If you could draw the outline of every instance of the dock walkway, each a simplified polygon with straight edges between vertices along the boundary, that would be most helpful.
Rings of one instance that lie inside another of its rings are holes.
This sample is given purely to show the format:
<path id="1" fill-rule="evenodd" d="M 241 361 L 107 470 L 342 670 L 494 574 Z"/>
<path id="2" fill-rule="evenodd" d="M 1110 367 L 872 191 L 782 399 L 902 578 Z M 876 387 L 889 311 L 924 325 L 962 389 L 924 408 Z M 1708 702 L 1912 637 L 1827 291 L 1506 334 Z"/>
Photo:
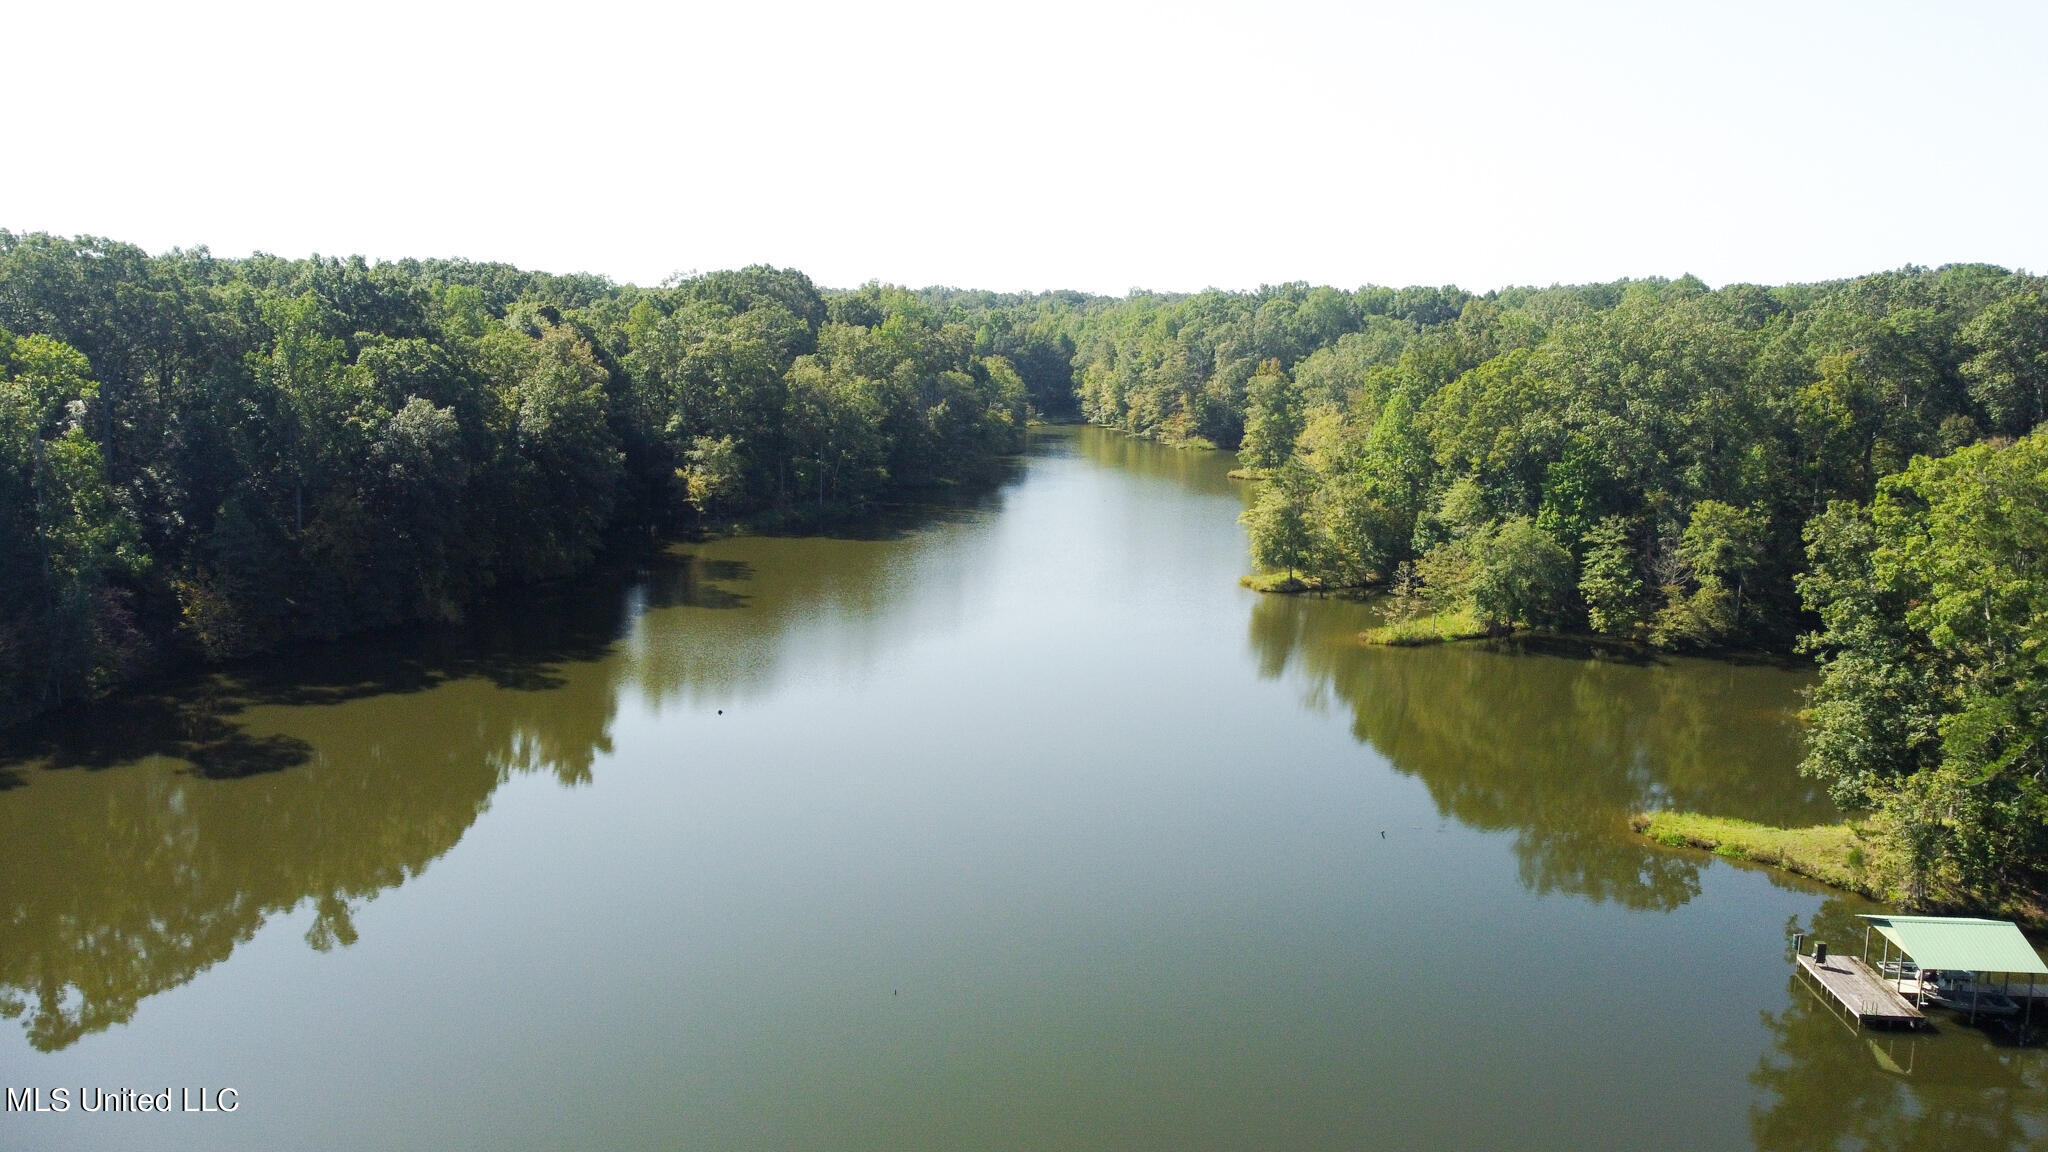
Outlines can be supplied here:
<path id="1" fill-rule="evenodd" d="M 1916 1026 L 1925 1020 L 1924 1015 L 1903 998 L 1866 964 L 1855 957 L 1831 955 L 1824 965 L 1809 955 L 1802 954 L 1797 957 L 1800 968 L 1857 1019 L 1859 1023 L 1905 1024 Z"/>

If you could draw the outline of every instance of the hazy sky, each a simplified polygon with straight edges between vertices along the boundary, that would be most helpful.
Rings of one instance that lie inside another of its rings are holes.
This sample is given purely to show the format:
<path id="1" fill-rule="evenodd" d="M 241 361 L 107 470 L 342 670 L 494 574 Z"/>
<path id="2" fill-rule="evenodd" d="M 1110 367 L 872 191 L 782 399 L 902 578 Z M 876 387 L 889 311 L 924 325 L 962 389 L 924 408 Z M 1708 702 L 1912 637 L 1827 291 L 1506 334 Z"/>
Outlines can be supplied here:
<path id="1" fill-rule="evenodd" d="M 633 3 L 63 4 L 28 0 L 1 13 L 0 102 L 14 127 L 0 175 L 0 228 L 106 235 L 156 249 L 205 245 L 220 255 L 466 256 L 651 283 L 673 272 L 763 262 L 800 267 L 828 287 L 869 280 L 1009 289 L 1248 288 L 1263 282 L 1541 284 L 1693 272 L 1710 282 L 1807 280 L 1962 260 L 2047 270 L 2048 4 L 1886 3 L 1245 3 Z"/>

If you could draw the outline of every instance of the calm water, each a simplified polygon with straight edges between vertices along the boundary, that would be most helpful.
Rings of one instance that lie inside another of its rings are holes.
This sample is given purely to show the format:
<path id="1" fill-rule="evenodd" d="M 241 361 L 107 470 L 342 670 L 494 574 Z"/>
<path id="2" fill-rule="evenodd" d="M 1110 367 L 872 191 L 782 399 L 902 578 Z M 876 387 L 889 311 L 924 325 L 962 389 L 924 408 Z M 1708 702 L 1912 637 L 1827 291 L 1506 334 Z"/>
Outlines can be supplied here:
<path id="1" fill-rule="evenodd" d="M 865 538 L 746 538 L 683 546 L 455 634 L 390 638 L 172 688 L 12 737 L 0 754 L 0 1072 L 7 1087 L 236 1090 L 233 1115 L 0 1115 L 4 1148 L 170 1147 L 887 1149 L 1486 1148 L 2031 1148 L 2048 1139 L 2048 1056 L 1952 1023 L 1920 1040 L 1850 1032 L 1790 979 L 1788 924 L 1860 947 L 1856 902 L 1709 857 L 1649 847 L 1625 831 L 1629 811 L 1663 803 L 1779 822 L 1828 820 L 1827 803 L 1795 775 L 1798 671 L 1681 660 L 1634 665 L 1570 650 L 1368 650 L 1350 641 L 1371 607 L 1249 594 L 1228 459 L 1064 429 L 1044 434 L 1000 489 L 958 508 L 919 511 Z"/>

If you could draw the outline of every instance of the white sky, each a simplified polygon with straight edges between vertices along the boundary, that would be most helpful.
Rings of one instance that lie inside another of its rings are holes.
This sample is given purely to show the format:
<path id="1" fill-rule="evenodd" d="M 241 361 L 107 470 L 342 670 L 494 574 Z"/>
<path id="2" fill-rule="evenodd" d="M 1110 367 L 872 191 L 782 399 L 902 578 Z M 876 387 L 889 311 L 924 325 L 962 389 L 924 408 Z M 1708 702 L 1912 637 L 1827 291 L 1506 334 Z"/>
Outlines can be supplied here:
<path id="1" fill-rule="evenodd" d="M 763 262 L 800 267 L 828 287 L 884 281 L 1003 289 L 1249 288 L 1263 282 L 1541 284 L 1693 272 L 1711 283 L 1809 280 L 1954 260 L 2048 269 L 2048 4 L 1913 3 L 1284 3 L 964 2 L 452 4 L 426 2 L 119 4 L 18 0 L 0 9 L 0 101 L 14 130 L 0 165 L 0 228 L 111 236 L 153 250 L 206 244 L 217 254 L 462 256 L 651 283 L 673 272 Z"/>

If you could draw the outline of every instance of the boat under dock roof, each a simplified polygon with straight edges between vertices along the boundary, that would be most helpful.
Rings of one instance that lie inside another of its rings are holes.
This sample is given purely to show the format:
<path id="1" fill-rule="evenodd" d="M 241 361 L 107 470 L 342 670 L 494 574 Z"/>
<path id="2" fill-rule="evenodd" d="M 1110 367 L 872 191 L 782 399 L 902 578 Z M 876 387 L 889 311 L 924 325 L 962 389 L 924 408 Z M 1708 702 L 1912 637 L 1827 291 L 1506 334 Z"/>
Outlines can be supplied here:
<path id="1" fill-rule="evenodd" d="M 1900 916 L 1863 914 L 1862 918 L 1922 968 L 2020 975 L 2048 975 L 2048 967 L 2016 925 L 2009 921 L 1954 917 Z"/>

